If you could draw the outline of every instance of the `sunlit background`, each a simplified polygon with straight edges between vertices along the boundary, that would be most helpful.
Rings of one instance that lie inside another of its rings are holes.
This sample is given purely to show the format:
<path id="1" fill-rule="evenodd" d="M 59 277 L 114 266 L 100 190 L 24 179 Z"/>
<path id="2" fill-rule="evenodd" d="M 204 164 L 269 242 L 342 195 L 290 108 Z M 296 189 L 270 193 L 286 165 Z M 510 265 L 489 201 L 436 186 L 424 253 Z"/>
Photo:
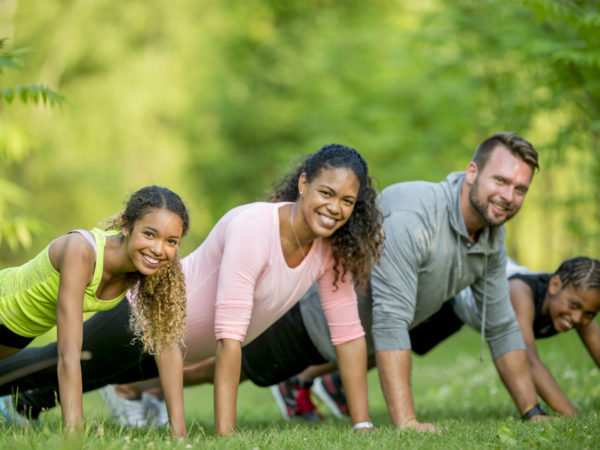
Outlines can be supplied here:
<path id="1" fill-rule="evenodd" d="M 162 184 L 180 193 L 191 209 L 192 227 L 181 248 L 184 255 L 197 247 L 223 212 L 239 204 L 265 199 L 274 182 L 282 177 L 301 156 L 336 141 L 354 147 L 364 155 L 380 189 L 395 182 L 419 179 L 441 181 L 449 172 L 464 169 L 478 143 L 496 131 L 514 131 L 531 141 L 541 154 L 541 166 L 520 214 L 508 224 L 508 254 L 535 270 L 554 271 L 563 259 L 583 254 L 600 256 L 600 139 L 600 19 L 597 2 L 540 0 L 536 1 L 456 0 L 421 1 L 249 0 L 238 2 L 194 0 L 151 1 L 147 0 L 0 0 L 0 38 L 6 38 L 3 51 L 27 47 L 24 68 L 5 68 L 0 75 L 0 89 L 31 83 L 43 84 L 65 96 L 62 106 L 0 101 L 0 268 L 23 263 L 54 238 L 74 228 L 89 228 L 121 209 L 129 194 L 146 184 Z"/>

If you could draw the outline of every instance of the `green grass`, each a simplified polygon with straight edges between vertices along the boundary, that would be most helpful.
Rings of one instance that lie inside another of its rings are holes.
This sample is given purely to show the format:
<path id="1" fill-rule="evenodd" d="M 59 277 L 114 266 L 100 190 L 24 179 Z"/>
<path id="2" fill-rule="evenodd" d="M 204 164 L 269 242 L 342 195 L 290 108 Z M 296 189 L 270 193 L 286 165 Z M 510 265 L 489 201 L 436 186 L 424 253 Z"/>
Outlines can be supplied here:
<path id="1" fill-rule="evenodd" d="M 353 434 L 347 422 L 334 419 L 324 406 L 320 408 L 328 420 L 316 426 L 282 419 L 268 389 L 259 388 L 246 381 L 240 387 L 238 413 L 239 435 L 224 439 L 215 437 L 213 424 L 212 385 L 186 389 L 186 412 L 190 439 L 183 441 L 172 440 L 166 431 L 121 429 L 112 423 L 97 393 L 93 392 L 83 396 L 87 430 L 81 438 L 71 438 L 61 435 L 58 409 L 43 413 L 38 426 L 22 429 L 0 425 L 0 449 L 12 448 L 21 450 L 77 448 L 96 449 L 138 449 L 172 448 L 235 449 L 293 448 L 304 449 L 395 448 L 450 449 L 477 448 L 566 448 L 571 449 L 600 448 L 600 374 L 574 332 L 538 342 L 540 354 L 567 394 L 583 413 L 578 419 L 555 418 L 550 423 L 536 424 L 522 423 L 515 407 L 501 383 L 488 353 L 483 364 L 479 364 L 479 336 L 470 330 L 465 329 L 424 357 L 414 357 L 412 382 L 416 408 L 420 419 L 449 429 L 439 434 L 423 434 L 395 429 L 391 425 L 380 389 L 376 369 L 369 373 L 370 404 L 372 420 L 378 426 L 375 433 L 364 435 Z"/>

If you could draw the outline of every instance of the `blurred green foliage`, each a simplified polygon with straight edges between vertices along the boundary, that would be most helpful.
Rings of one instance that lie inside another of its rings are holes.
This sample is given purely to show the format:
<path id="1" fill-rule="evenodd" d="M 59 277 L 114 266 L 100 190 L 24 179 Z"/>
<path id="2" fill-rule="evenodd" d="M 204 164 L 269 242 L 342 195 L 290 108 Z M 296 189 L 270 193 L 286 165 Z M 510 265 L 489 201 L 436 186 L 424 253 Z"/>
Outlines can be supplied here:
<path id="1" fill-rule="evenodd" d="M 438 181 L 451 171 L 464 169 L 478 143 L 496 131 L 513 130 L 531 141 L 540 152 L 542 170 L 536 176 L 522 212 L 508 224 L 509 254 L 538 270 L 554 270 L 562 259 L 585 253 L 598 258 L 600 251 L 600 137 L 600 16 L 598 2 L 569 0 L 457 0 L 342 2 L 330 0 L 249 0 L 237 2 L 131 0 L 126 2 L 74 0 L 3 0 L 0 4 L 0 37 L 9 37 L 12 48 L 33 47 L 26 68 L 3 74 L 1 87 L 28 83 L 50 85 L 68 99 L 61 109 L 0 103 L 0 201 L 11 199 L 14 216 L 26 210 L 26 218 L 48 224 L 35 233 L 32 245 L 17 254 L 4 241 L 0 246 L 0 266 L 22 262 L 56 236 L 74 228 L 89 227 L 118 210 L 132 191 L 151 183 L 166 185 L 183 195 L 192 211 L 192 230 L 182 245 L 184 254 L 196 247 L 223 213 L 238 204 L 263 199 L 275 181 L 283 177 L 300 156 L 335 141 L 354 146 L 365 156 L 380 188 L 399 181 L 418 179 Z M 19 187 L 20 195 L 2 189 L 8 182 Z M 9 154 L 25 155 L 12 161 Z"/>
<path id="2" fill-rule="evenodd" d="M 1 177 L 0 182 L 0 245 L 4 242 L 13 252 L 20 246 L 27 247 L 31 245 L 31 232 L 40 228 L 41 223 L 26 215 L 20 215 L 15 207 L 21 204 L 26 198 L 26 192 L 15 183 Z M 43 85 L 36 84 L 0 88 L 0 100 L 10 104 L 16 99 L 25 104 L 30 101 L 35 104 L 43 103 L 52 106 L 62 103 L 63 99 L 60 94 Z M 20 144 L 20 137 L 15 130 L 6 129 L 0 136 L 0 160 L 6 169 L 10 167 L 11 163 L 21 161 L 26 154 Z M 1 38 L 0 43 L 0 76 L 4 75 L 6 70 L 24 68 L 24 62 L 23 58 L 29 49 L 25 48 L 10 50 L 5 48 L 7 38 Z"/>

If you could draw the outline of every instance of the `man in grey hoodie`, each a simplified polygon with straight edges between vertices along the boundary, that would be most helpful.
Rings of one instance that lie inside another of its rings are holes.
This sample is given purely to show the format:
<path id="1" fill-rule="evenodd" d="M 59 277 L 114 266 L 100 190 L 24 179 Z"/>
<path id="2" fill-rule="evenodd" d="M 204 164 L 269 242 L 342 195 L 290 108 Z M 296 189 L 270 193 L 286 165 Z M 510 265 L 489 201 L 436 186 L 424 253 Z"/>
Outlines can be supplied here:
<path id="1" fill-rule="evenodd" d="M 482 316 L 482 338 L 487 339 L 494 362 L 502 380 L 523 416 L 531 418 L 545 414 L 537 402 L 536 393 L 528 367 L 522 338 L 510 302 L 505 272 L 506 264 L 505 230 L 502 225 L 519 211 L 538 165 L 537 154 L 531 144 L 515 133 L 496 133 L 479 145 L 464 173 L 452 173 L 442 183 L 410 182 L 393 185 L 383 191 L 381 197 L 385 218 L 386 246 L 381 261 L 372 272 L 371 280 L 373 325 L 372 329 L 376 358 L 383 392 L 393 423 L 398 426 L 433 431 L 435 426 L 417 421 L 410 386 L 411 360 L 409 330 L 438 311 L 445 301 L 470 285 Z"/>

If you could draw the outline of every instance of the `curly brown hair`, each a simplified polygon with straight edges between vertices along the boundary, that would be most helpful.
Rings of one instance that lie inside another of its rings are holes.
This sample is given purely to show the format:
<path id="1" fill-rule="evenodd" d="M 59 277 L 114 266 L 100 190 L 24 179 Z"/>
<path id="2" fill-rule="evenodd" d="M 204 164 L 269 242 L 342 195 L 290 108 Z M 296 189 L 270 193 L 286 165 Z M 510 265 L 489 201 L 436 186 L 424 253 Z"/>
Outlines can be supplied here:
<path id="1" fill-rule="evenodd" d="M 154 354 L 158 354 L 162 346 L 173 343 L 183 345 L 186 315 L 186 294 L 184 276 L 181 267 L 178 252 L 175 258 L 168 263 L 162 266 L 152 275 L 145 276 L 138 272 L 134 277 L 137 282 L 133 290 L 132 312 L 130 318 L 130 326 L 136 337 L 142 342 L 144 350 Z M 183 227 L 182 238 L 189 229 L 189 215 L 183 201 L 177 194 L 166 188 L 158 186 L 147 186 L 134 193 L 128 201 L 125 210 L 105 221 L 107 230 L 112 229 L 121 230 L 124 226 L 131 232 L 136 222 L 153 209 L 158 208 L 165 208 L 175 213 L 181 218 Z"/>
<path id="2" fill-rule="evenodd" d="M 298 183 L 300 176 L 304 173 L 309 184 L 323 169 L 332 168 L 346 168 L 352 170 L 360 182 L 360 187 L 353 211 L 348 221 L 328 238 L 332 246 L 335 275 L 334 285 L 349 272 L 357 286 L 362 287 L 366 286 L 373 265 L 379 261 L 384 243 L 384 234 L 382 226 L 383 215 L 377 204 L 377 192 L 372 186 L 372 182 L 368 172 L 367 163 L 355 149 L 339 144 L 334 143 L 323 147 L 318 151 L 306 157 L 298 167 L 278 183 L 273 194 L 267 199 L 272 202 L 285 201 L 295 202 L 299 198 Z"/>

